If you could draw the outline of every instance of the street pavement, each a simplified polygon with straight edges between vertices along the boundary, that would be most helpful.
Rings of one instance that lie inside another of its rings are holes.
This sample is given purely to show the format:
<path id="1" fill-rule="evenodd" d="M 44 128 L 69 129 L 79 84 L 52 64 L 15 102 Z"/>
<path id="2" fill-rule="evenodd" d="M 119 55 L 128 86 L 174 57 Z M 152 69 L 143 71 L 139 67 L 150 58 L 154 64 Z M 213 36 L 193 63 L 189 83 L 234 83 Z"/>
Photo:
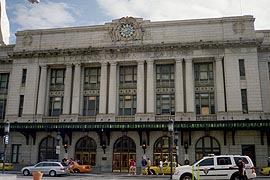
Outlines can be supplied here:
<path id="1" fill-rule="evenodd" d="M 78 173 L 80 174 L 71 174 L 68 176 L 52 177 L 46 176 L 42 177 L 42 180 L 119 180 L 123 179 L 128 180 L 148 179 L 157 180 L 165 180 L 165 179 L 169 180 L 171 176 L 167 175 L 143 175 L 130 175 L 122 173 L 109 173 L 95 174 L 89 173 L 91 174 L 86 173 L 88 174 Z M 19 172 L 17 173 L 11 173 L 9 174 L 17 175 L 17 179 L 15 180 L 33 180 L 33 177 L 31 176 L 24 176 L 20 173 Z M 264 180 L 268 179 L 270 180 L 270 176 L 259 176 L 255 179 L 258 180 Z M 0 180 L 2 180 L 1 178 L 0 176 Z"/>

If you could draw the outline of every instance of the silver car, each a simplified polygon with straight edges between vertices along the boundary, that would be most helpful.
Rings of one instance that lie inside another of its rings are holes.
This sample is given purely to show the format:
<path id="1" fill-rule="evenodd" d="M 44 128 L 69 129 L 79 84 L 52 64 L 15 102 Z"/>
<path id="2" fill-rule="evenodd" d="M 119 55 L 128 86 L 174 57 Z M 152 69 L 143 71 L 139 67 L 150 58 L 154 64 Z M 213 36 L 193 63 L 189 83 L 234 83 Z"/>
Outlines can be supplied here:
<path id="1" fill-rule="evenodd" d="M 40 172 L 44 174 L 45 175 L 53 176 L 64 175 L 68 175 L 70 172 L 67 165 L 63 163 L 59 162 L 51 162 L 48 161 L 44 162 L 40 162 L 33 166 L 29 166 L 22 168 L 21 172 L 26 176 L 30 175 L 34 172 Z"/>

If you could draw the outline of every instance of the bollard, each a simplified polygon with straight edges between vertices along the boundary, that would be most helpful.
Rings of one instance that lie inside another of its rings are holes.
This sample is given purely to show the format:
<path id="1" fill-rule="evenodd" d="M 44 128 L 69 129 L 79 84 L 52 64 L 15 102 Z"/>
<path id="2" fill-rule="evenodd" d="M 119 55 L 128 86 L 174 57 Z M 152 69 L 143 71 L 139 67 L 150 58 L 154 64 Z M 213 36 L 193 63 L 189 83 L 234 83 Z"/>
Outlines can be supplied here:
<path id="1" fill-rule="evenodd" d="M 38 171 L 39 172 L 34 172 L 32 173 L 33 179 L 34 180 L 41 180 L 43 175 L 43 173 L 42 173 Z"/>

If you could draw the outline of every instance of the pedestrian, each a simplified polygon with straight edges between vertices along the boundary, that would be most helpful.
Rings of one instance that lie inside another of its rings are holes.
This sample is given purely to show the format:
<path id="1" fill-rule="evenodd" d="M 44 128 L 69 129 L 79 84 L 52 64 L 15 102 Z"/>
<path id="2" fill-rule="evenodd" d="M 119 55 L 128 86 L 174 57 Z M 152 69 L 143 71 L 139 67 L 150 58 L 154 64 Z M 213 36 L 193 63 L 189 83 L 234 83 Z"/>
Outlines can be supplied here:
<path id="1" fill-rule="evenodd" d="M 161 175 L 164 175 L 163 166 L 163 162 L 164 161 L 160 160 L 159 165 L 159 170 L 157 174 L 157 175 L 161 173 L 163 174 Z"/>
<path id="2" fill-rule="evenodd" d="M 239 158 L 237 165 L 238 167 L 239 178 L 237 179 L 241 180 L 245 180 L 245 165 L 242 159 L 243 158 Z"/>
<path id="3" fill-rule="evenodd" d="M 149 175 L 151 174 L 152 176 L 153 174 L 150 169 L 151 165 L 151 161 L 150 158 L 148 158 L 147 163 L 148 176 Z"/>
<path id="4" fill-rule="evenodd" d="M 143 156 L 141 162 L 142 170 L 141 174 L 143 175 L 147 174 L 146 170 L 147 162 L 145 158 Z"/>
<path id="5" fill-rule="evenodd" d="M 270 167 L 270 157 L 268 157 L 267 164 L 268 162 L 268 167 Z"/>
<path id="6" fill-rule="evenodd" d="M 129 168 L 130 175 L 136 175 L 136 166 L 135 168 L 136 164 L 135 161 L 132 159 L 130 159 L 130 170 Z"/>

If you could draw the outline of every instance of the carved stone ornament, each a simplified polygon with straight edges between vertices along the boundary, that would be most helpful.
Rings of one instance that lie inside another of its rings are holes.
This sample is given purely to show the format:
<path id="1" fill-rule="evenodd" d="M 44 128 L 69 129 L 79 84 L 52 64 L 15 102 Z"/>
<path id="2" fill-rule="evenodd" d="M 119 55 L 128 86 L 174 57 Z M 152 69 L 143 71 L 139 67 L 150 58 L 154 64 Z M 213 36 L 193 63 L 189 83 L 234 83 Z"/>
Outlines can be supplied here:
<path id="1" fill-rule="evenodd" d="M 32 42 L 32 38 L 33 39 L 31 34 L 27 33 L 25 35 L 24 33 L 23 41 L 23 45 L 26 46 L 31 46 Z"/>
<path id="2" fill-rule="evenodd" d="M 138 22 L 135 18 L 131 17 L 124 17 L 115 22 L 112 22 L 109 29 L 109 33 L 112 40 L 113 41 L 118 41 L 125 40 L 123 41 L 130 40 L 141 40 L 143 36 L 142 28 L 141 23 Z"/>
<path id="3" fill-rule="evenodd" d="M 245 30 L 245 24 L 241 22 L 237 22 L 233 24 L 233 30 L 236 34 L 241 33 L 243 33 Z"/>

